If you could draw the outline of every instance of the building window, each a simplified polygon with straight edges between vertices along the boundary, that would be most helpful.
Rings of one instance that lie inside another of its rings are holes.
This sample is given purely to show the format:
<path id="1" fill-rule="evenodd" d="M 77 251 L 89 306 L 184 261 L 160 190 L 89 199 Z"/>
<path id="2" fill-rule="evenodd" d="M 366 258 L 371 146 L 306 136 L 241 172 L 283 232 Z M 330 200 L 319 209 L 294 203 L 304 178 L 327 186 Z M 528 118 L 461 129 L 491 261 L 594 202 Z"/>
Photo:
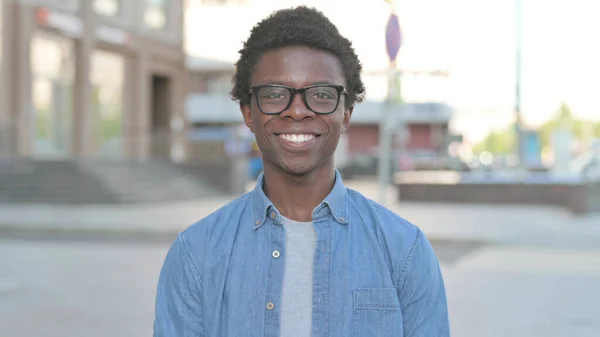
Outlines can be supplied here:
<path id="1" fill-rule="evenodd" d="M 6 150 L 10 152 L 11 143 L 12 139 L 12 128 L 10 116 L 7 113 L 5 106 L 3 71 L 2 63 L 3 37 L 2 39 L 3 31 L 2 27 L 3 25 L 3 10 L 4 2 L 0 0 L 0 110 L 0 155 L 5 154 Z"/>
<path id="2" fill-rule="evenodd" d="M 98 50 L 94 50 L 91 56 L 91 67 L 90 80 L 92 88 L 92 102 L 93 129 L 92 134 L 95 154 L 101 157 L 122 157 L 124 105 L 123 99 L 125 60 L 122 55 L 106 51 Z"/>
<path id="3" fill-rule="evenodd" d="M 2 37 L 3 33 L 3 10 L 4 2 L 2 1 L 0 1 L 0 69 L 1 69 L 2 59 L 2 53 L 3 41 Z M 1 71 L 0 70 L 0 75 L 1 73 Z"/>
<path id="4" fill-rule="evenodd" d="M 34 111 L 34 154 L 39 157 L 61 157 L 70 155 L 71 141 L 73 102 L 73 86 L 75 61 L 74 42 L 70 39 L 45 33 L 37 30 L 31 40 L 31 54 L 32 90 L 31 95 Z"/>
<path id="5" fill-rule="evenodd" d="M 164 30 L 168 23 L 168 17 L 170 1 L 168 0 L 144 0 L 144 22 L 146 26 L 152 29 L 160 30 Z"/>
<path id="6" fill-rule="evenodd" d="M 122 10 L 121 5 L 121 0 L 94 0 L 94 8 L 95 12 L 101 15 L 106 16 L 116 16 L 120 14 Z"/>

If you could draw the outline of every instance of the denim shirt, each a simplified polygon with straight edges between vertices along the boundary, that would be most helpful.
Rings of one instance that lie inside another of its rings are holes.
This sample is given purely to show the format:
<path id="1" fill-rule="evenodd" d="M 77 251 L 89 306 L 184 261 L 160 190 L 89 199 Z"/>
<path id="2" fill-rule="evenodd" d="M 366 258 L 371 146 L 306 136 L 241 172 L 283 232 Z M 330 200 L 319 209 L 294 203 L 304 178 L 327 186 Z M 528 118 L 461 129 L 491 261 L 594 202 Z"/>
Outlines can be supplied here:
<path id="1" fill-rule="evenodd" d="M 444 337 L 450 335 L 445 288 L 438 262 L 430 244 L 421 230 L 382 206 L 343 185 L 340 175 L 336 171 L 336 181 L 331 192 L 312 214 L 317 237 L 313 277 L 312 337 L 360 337 L 377 336 Z M 221 208 L 180 233 L 168 252 L 159 277 L 154 328 L 154 337 L 210 336 L 215 337 L 280 337 L 282 289 L 284 271 L 285 235 L 280 213 L 262 191 L 263 179 L 261 174 L 254 190 Z"/>

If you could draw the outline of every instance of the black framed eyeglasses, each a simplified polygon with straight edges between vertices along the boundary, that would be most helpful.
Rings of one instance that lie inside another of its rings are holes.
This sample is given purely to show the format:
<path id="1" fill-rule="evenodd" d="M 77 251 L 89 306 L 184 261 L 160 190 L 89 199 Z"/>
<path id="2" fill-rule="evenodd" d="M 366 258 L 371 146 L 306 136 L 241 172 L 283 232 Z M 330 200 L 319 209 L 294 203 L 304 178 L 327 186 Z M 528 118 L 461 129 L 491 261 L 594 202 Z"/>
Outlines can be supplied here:
<path id="1" fill-rule="evenodd" d="M 292 102 L 293 98 L 297 93 L 301 94 L 303 101 L 308 109 L 317 114 L 331 114 L 336 110 L 339 104 L 341 95 L 347 93 L 346 89 L 342 85 L 326 84 L 321 84 L 313 85 L 301 88 L 294 88 L 282 85 L 272 84 L 266 84 L 268 85 L 251 86 L 250 95 L 255 95 L 258 107 L 263 114 L 274 115 L 279 114 L 288 109 Z"/>

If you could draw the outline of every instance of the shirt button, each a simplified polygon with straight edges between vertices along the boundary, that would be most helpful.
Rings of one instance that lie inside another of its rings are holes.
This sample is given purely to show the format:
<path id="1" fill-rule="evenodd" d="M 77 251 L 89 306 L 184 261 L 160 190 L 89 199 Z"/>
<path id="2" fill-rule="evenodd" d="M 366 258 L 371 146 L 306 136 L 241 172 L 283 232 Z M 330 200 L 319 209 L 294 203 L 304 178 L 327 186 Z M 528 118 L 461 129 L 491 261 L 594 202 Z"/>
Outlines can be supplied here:
<path id="1" fill-rule="evenodd" d="M 268 302 L 266 306 L 267 309 L 269 310 L 273 310 L 274 308 L 274 303 L 270 302 Z"/>
<path id="2" fill-rule="evenodd" d="M 279 258 L 280 256 L 280 252 L 278 250 L 274 250 L 272 253 L 273 258 Z"/>
<path id="3" fill-rule="evenodd" d="M 276 217 L 276 213 L 275 212 L 271 212 L 270 217 L 273 219 L 277 218 Z"/>
<path id="4" fill-rule="evenodd" d="M 255 223 L 255 225 L 260 225 L 261 223 L 261 221 L 260 220 L 256 220 Z"/>

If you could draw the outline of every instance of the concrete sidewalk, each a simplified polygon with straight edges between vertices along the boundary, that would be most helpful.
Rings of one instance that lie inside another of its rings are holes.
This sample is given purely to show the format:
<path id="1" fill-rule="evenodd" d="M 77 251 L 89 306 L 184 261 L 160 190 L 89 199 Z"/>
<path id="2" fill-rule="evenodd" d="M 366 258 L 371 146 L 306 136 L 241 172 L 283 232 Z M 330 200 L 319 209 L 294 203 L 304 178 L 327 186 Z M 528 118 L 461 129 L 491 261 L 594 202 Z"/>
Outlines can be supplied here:
<path id="1" fill-rule="evenodd" d="M 546 207 L 521 206 L 412 203 L 398 203 L 393 191 L 389 190 L 387 206 L 401 216 L 420 227 L 431 240 L 454 240 L 509 244 L 545 245 L 588 247 L 600 247 L 600 215 L 576 217 L 561 209 Z M 0 204 L 0 236 L 9 234 L 48 233 L 82 234 L 107 233 L 115 235 L 173 236 L 193 223 L 209 214 L 234 198 L 216 198 L 181 202 L 151 204 L 66 206 L 50 205 L 16 205 Z M 353 181 L 345 184 L 349 187 L 360 191 L 368 197 L 375 199 L 377 194 L 376 184 L 369 181 Z"/>

